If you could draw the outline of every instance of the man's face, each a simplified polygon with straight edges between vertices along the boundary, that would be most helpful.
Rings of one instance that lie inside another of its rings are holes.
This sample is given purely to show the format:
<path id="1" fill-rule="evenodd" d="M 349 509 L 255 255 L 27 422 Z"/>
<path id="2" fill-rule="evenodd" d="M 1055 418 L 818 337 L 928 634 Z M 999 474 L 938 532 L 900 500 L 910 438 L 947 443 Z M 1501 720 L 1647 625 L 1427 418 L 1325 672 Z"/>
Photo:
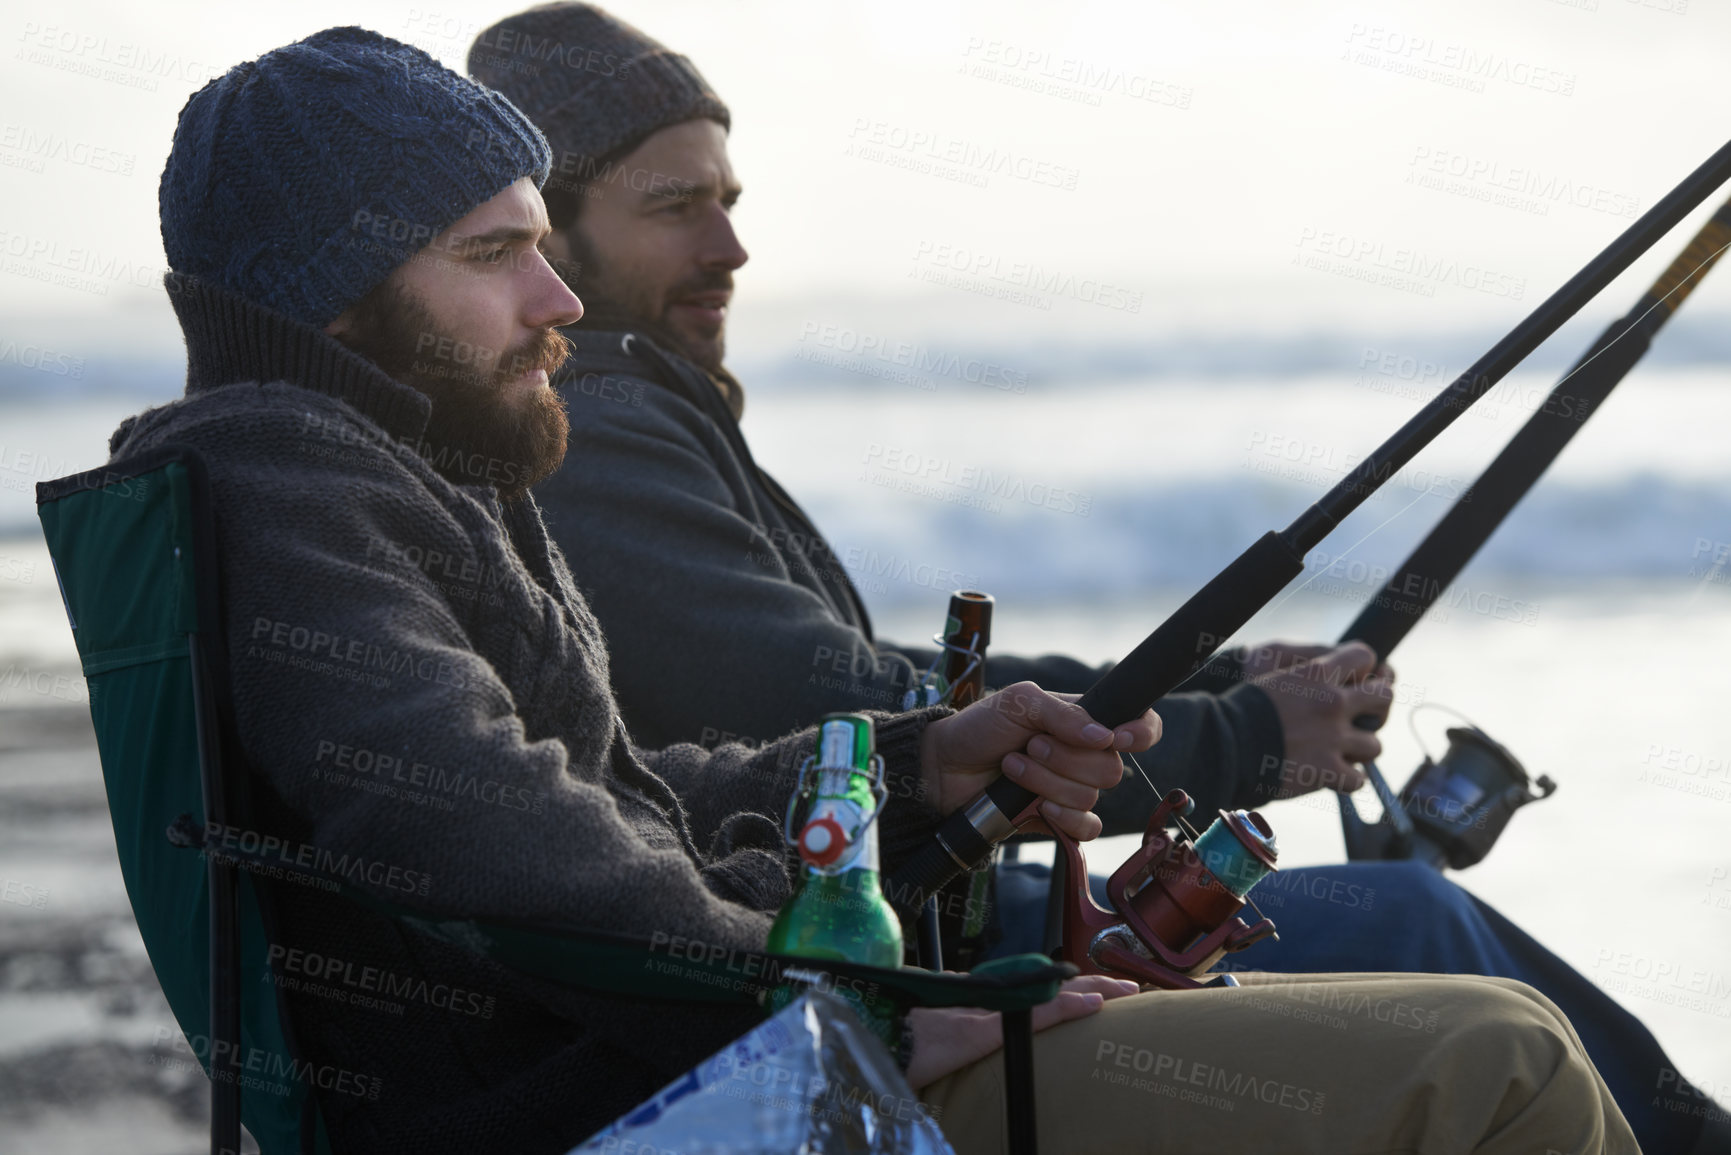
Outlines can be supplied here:
<path id="1" fill-rule="evenodd" d="M 733 288 L 732 273 L 749 259 L 733 229 L 730 213 L 742 190 L 728 162 L 725 130 L 715 121 L 700 118 L 660 129 L 622 159 L 595 177 L 571 232 L 549 237 L 544 246 L 552 257 L 578 262 L 577 283 L 596 320 L 653 330 L 676 340 L 683 354 L 706 368 L 720 368 L 725 352 L 725 319 Z"/>
<path id="2" fill-rule="evenodd" d="M 568 426 L 563 406 L 548 379 L 567 357 L 569 345 L 555 330 L 582 317 L 583 306 L 548 265 L 537 247 L 548 231 L 544 204 L 532 181 L 524 177 L 444 231 L 325 330 L 399 380 L 428 394 L 433 404 L 422 453 L 449 480 L 463 484 L 493 483 L 505 499 L 516 497 L 557 468 L 564 455 Z"/>

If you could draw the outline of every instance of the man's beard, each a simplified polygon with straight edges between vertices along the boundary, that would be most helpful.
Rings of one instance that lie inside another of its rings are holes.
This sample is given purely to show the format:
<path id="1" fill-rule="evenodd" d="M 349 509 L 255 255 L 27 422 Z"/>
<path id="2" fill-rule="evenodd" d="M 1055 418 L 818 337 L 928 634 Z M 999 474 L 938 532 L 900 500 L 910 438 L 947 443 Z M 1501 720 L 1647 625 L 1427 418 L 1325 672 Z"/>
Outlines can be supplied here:
<path id="1" fill-rule="evenodd" d="M 664 295 L 651 289 L 636 291 L 603 262 L 576 226 L 566 231 L 577 266 L 574 276 L 560 272 L 584 305 L 584 316 L 578 324 L 581 328 L 602 331 L 636 331 L 713 373 L 721 370 L 725 352 L 725 321 L 711 344 L 695 345 L 679 335 L 666 320 L 668 302 L 692 294 L 733 289 L 732 273 L 724 269 L 704 270 L 678 283 Z"/>
<path id="2" fill-rule="evenodd" d="M 569 356 L 569 342 L 555 330 L 548 329 L 497 356 L 445 330 L 420 298 L 392 281 L 369 292 L 355 307 L 352 326 L 343 341 L 395 379 L 424 393 L 432 402 L 430 418 L 417 451 L 443 477 L 455 484 L 493 483 L 503 501 L 517 499 L 559 467 L 566 451 L 569 423 L 561 396 L 552 388 L 539 388 L 529 398 L 512 399 L 514 379 L 540 368 L 551 376 Z"/>

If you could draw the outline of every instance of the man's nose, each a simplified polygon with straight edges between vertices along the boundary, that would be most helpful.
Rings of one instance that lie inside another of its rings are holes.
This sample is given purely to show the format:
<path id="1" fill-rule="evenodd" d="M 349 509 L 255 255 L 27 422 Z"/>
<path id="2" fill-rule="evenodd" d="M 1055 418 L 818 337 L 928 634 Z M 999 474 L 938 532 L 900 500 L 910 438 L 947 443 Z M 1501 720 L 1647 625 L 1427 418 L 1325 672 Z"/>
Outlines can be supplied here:
<path id="1" fill-rule="evenodd" d="M 743 266 L 750 256 L 740 243 L 729 212 L 717 203 L 709 206 L 709 217 L 705 233 L 701 261 L 706 267 L 733 270 Z"/>
<path id="2" fill-rule="evenodd" d="M 532 287 L 523 318 L 523 324 L 529 329 L 542 329 L 573 324 L 583 316 L 584 310 L 582 303 L 550 265 L 538 249 L 532 250 L 531 267 L 528 272 L 532 280 Z"/>

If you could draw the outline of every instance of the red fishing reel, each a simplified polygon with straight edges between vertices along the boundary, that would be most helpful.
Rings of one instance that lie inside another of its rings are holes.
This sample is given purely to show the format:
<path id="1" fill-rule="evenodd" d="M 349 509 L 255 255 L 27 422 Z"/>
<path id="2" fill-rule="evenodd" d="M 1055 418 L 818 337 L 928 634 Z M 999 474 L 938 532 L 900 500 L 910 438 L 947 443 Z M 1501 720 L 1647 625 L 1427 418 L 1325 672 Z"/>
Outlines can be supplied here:
<path id="1" fill-rule="evenodd" d="M 1141 848 L 1117 869 L 1108 882 L 1108 895 L 1116 911 L 1101 908 L 1090 892 L 1087 866 L 1079 845 L 1060 831 L 1053 831 L 1064 867 L 1060 938 L 1054 956 L 1088 973 L 1108 975 L 1166 989 L 1198 989 L 1214 979 L 1206 973 L 1225 953 L 1242 950 L 1276 933 L 1273 922 L 1261 916 L 1251 925 L 1236 916 L 1246 905 L 1245 895 L 1256 881 L 1275 870 L 1276 848 L 1272 830 L 1258 812 L 1226 811 L 1195 842 L 1164 827 L 1189 813 L 1195 804 L 1183 790 L 1167 793 L 1150 819 Z"/>

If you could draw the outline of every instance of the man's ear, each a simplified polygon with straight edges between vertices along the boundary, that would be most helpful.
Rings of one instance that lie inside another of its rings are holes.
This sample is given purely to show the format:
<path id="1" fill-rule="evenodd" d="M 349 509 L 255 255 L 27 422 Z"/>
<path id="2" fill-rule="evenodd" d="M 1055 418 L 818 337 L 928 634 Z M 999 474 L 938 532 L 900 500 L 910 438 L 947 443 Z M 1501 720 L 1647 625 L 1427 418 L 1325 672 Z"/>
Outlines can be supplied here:
<path id="1" fill-rule="evenodd" d="M 346 310 L 325 326 L 323 332 L 327 335 L 340 339 L 351 331 L 353 324 L 353 308 Z"/>

